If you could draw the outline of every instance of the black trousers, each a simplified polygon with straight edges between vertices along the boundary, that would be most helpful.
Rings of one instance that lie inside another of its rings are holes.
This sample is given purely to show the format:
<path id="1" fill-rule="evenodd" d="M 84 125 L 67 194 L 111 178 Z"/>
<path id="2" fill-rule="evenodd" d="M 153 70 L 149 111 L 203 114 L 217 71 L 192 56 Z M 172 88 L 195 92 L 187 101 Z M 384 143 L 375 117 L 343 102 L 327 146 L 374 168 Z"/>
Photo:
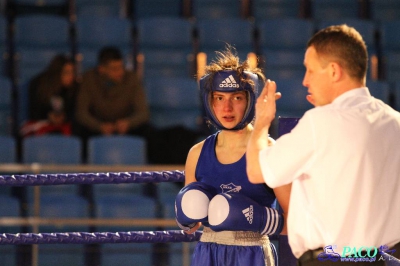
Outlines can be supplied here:
<path id="1" fill-rule="evenodd" d="M 332 260 L 326 259 L 328 260 L 322 260 L 317 256 L 324 252 L 322 248 L 315 250 L 310 250 L 304 253 L 297 261 L 297 266 L 339 266 L 337 265 L 346 266 L 386 266 L 386 262 L 382 259 L 380 254 L 376 255 L 376 260 L 373 262 L 367 262 L 369 261 L 364 262 L 360 261 L 356 262 L 352 261 L 341 261 L 339 257 L 335 262 L 335 257 L 332 257 Z M 396 250 L 392 255 L 393 257 L 400 258 L 400 242 L 393 247 L 389 250 Z"/>

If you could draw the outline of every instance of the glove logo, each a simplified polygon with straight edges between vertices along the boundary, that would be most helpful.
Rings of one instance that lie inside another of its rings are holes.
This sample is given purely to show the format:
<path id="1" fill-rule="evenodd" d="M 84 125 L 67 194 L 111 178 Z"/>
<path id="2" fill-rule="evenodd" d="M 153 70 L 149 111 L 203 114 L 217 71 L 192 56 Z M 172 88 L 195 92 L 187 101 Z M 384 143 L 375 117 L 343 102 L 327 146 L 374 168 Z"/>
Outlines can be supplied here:
<path id="1" fill-rule="evenodd" d="M 222 189 L 222 193 L 238 192 L 243 188 L 240 186 L 238 186 L 232 183 L 228 183 L 230 184 L 221 184 L 220 188 Z"/>
<path id="2" fill-rule="evenodd" d="M 242 212 L 246 218 L 250 225 L 251 223 L 252 225 L 253 219 L 253 205 L 251 205 L 247 208 L 242 210 Z"/>

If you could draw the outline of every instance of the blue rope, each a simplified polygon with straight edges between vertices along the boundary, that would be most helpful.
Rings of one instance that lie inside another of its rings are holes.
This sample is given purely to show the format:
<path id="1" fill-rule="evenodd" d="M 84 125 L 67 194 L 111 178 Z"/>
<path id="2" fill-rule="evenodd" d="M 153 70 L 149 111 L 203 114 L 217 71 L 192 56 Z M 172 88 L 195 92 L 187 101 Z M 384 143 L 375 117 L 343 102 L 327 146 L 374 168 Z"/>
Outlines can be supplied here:
<path id="1" fill-rule="evenodd" d="M 198 231 L 192 234 L 187 234 L 180 230 L 169 230 L 167 231 L 141 231 L 119 232 L 114 233 L 110 232 L 96 232 L 92 233 L 84 232 L 47 233 L 22 233 L 12 234 L 6 233 L 0 234 L 0 245 L 18 245 L 47 244 L 95 244 L 118 243 L 157 243 L 180 242 L 191 242 L 198 241 L 203 231 Z"/>
<path id="2" fill-rule="evenodd" d="M 0 176 L 0 186 L 24 186 L 47 185 L 79 184 L 108 184 L 131 183 L 142 183 L 165 182 L 184 182 L 184 171 L 174 170 L 176 171 L 163 171 L 141 172 L 130 172 L 108 173 L 78 173 L 56 174 L 41 174 L 33 175 L 35 174 L 19 175 L 4 175 Z"/>

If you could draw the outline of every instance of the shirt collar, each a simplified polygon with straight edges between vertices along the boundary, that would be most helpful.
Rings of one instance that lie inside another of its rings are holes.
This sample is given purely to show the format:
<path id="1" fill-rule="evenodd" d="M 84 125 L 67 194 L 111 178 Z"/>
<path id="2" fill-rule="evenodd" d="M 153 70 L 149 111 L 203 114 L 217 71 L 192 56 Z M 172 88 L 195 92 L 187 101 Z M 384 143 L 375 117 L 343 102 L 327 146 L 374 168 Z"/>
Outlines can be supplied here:
<path id="1" fill-rule="evenodd" d="M 358 88 L 352 89 L 342 94 L 333 100 L 332 104 L 340 104 L 344 102 L 348 99 L 354 97 L 358 97 L 362 96 L 366 97 L 370 97 L 371 95 L 367 87 L 362 87 Z"/>

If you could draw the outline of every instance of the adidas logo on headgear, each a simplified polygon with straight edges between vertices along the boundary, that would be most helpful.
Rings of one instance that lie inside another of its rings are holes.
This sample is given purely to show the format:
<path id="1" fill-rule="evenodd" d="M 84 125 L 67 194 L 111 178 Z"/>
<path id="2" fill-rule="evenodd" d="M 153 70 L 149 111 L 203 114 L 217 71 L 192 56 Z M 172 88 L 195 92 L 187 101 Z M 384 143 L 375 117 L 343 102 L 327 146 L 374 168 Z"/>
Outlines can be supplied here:
<path id="1" fill-rule="evenodd" d="M 250 205 L 249 207 L 243 210 L 242 211 L 242 212 L 248 221 L 250 225 L 251 223 L 252 225 L 253 217 L 253 205 Z"/>
<path id="2" fill-rule="evenodd" d="M 220 83 L 219 87 L 226 87 L 239 88 L 239 86 L 231 74 L 230 76 Z"/>

